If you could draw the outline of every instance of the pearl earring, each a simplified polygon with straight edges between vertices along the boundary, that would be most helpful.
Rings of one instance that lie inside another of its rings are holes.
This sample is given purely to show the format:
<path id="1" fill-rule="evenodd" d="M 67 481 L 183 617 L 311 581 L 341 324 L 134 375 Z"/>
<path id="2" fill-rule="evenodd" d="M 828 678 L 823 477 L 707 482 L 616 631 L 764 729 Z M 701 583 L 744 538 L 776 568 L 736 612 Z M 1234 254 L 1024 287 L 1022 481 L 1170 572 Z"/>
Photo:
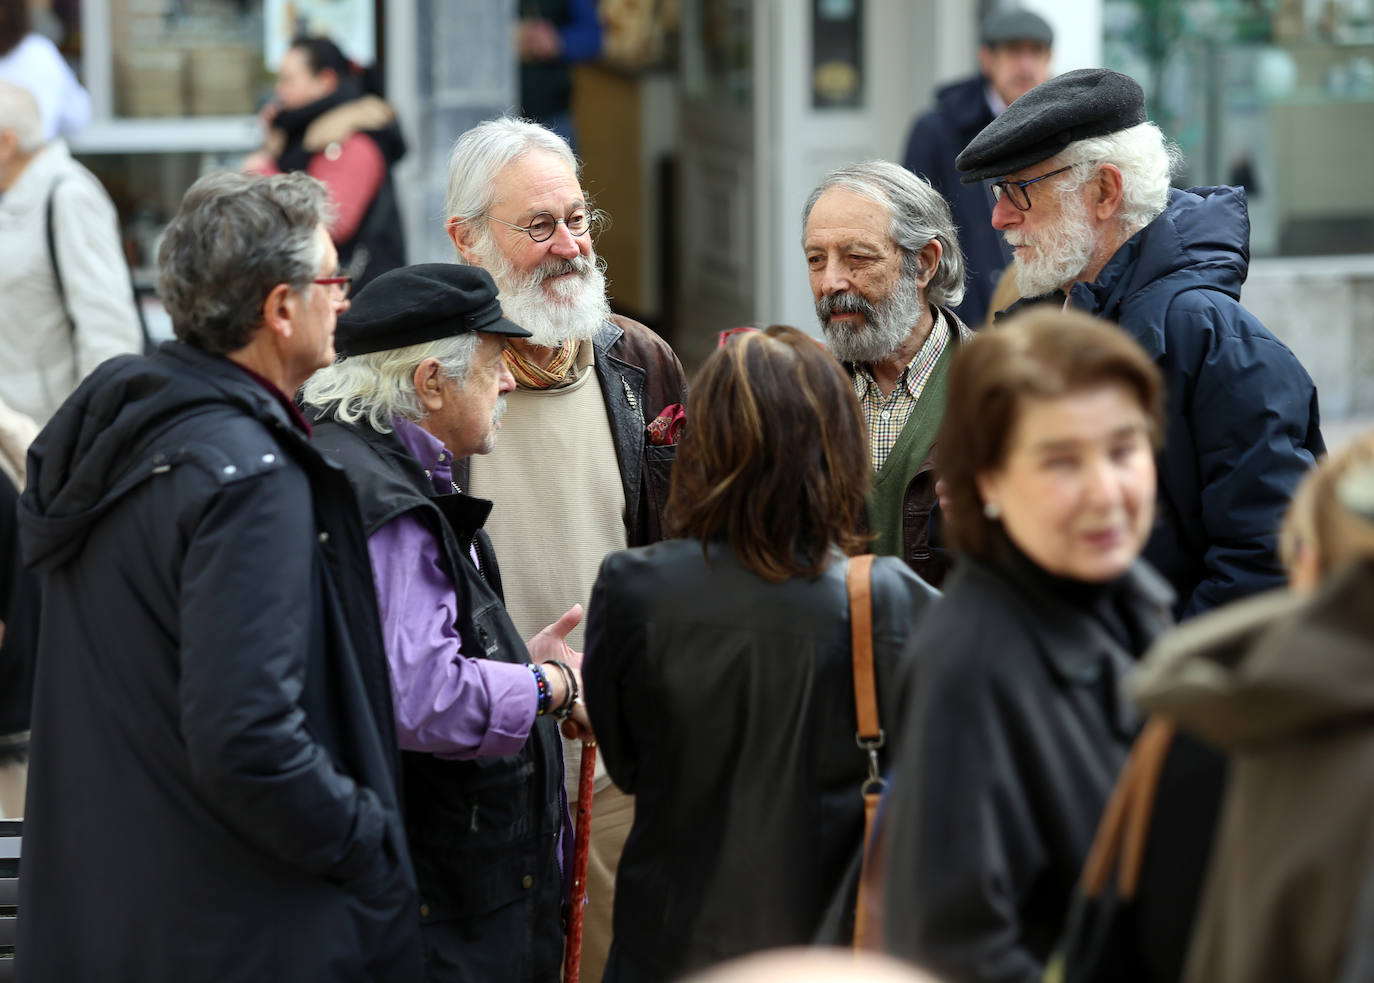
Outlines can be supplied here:
<path id="1" fill-rule="evenodd" d="M 989 501 L 985 503 L 983 511 L 987 518 L 994 521 L 1000 518 L 1001 512 L 1000 508 L 995 502 Z"/>

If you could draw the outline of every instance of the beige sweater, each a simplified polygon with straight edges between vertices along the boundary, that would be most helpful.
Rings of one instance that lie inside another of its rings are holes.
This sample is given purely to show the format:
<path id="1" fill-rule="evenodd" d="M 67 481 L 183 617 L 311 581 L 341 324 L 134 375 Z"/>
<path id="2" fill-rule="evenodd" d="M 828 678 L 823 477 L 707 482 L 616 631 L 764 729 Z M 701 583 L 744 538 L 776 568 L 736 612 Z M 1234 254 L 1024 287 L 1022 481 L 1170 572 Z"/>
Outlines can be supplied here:
<path id="1" fill-rule="evenodd" d="M 509 404 L 493 453 L 471 459 L 471 493 L 496 503 L 485 527 L 496 548 L 508 611 L 519 633 L 527 640 L 577 602 L 585 607 L 604 555 L 627 547 L 624 493 L 604 402 L 592 363 L 592 345 L 583 343 L 572 384 L 552 390 L 516 390 L 507 397 Z M 575 801 L 580 745 L 565 745 L 569 799 Z M 579 653 L 583 647 L 583 629 L 581 624 L 567 637 L 568 644 Z M 610 782 L 598 760 L 597 790 Z"/>

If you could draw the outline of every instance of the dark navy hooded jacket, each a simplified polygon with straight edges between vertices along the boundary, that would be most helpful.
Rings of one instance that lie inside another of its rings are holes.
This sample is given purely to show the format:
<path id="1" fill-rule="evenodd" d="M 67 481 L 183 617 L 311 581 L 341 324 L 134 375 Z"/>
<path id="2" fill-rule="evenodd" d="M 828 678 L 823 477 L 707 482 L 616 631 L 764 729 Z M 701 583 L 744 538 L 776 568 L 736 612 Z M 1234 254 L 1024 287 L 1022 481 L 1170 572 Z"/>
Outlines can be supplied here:
<path id="1" fill-rule="evenodd" d="M 1249 261 L 1249 223 L 1243 188 L 1208 187 L 1171 191 L 1168 208 L 1115 252 L 1094 283 L 1076 283 L 1070 292 L 1073 306 L 1119 324 L 1153 356 L 1163 375 L 1167 397 L 1165 446 L 1159 460 L 1159 497 L 1156 527 L 1143 554 L 1172 584 L 1179 597 L 1177 615 L 1185 617 L 1285 583 L 1276 548 L 1279 526 L 1298 482 L 1324 451 L 1315 384 L 1293 353 L 1239 303 Z"/>
<path id="2" fill-rule="evenodd" d="M 902 165 L 925 179 L 948 200 L 967 262 L 966 292 L 962 303 L 953 309 L 963 322 L 976 330 L 983 324 L 999 275 L 1011 260 L 1011 250 L 991 224 L 993 202 L 987 182 L 963 185 L 954 159 L 982 129 L 995 119 L 986 97 L 987 79 L 979 75 L 945 86 L 937 91 L 935 107 L 917 119 L 909 135 Z"/>
<path id="3" fill-rule="evenodd" d="M 16 961 L 20 980 L 413 981 L 423 976 L 414 876 L 401 823 L 390 692 L 367 550 L 357 506 L 344 472 L 323 459 L 270 393 L 227 359 L 170 341 L 151 356 L 113 358 L 96 369 L 61 407 L 32 445 L 18 520 L 25 560 L 42 578 Z"/>

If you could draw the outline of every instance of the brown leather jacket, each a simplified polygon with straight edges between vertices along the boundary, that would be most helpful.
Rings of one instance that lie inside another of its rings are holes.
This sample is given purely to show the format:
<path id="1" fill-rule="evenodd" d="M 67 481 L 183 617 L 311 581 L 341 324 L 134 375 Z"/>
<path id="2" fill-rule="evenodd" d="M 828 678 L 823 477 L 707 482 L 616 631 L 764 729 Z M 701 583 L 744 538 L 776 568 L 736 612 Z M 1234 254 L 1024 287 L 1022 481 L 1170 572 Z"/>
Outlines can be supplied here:
<path id="1" fill-rule="evenodd" d="M 605 403 L 625 495 L 628 545 L 632 547 L 653 543 L 663 538 L 663 514 L 676 447 L 653 445 L 647 439 L 645 427 L 667 407 L 677 403 L 686 406 L 687 386 L 682 366 L 670 346 L 649 328 L 626 317 L 611 315 L 594 339 L 594 366 Z M 469 487 L 469 461 L 463 460 L 455 469 L 454 480 L 463 488 Z"/>

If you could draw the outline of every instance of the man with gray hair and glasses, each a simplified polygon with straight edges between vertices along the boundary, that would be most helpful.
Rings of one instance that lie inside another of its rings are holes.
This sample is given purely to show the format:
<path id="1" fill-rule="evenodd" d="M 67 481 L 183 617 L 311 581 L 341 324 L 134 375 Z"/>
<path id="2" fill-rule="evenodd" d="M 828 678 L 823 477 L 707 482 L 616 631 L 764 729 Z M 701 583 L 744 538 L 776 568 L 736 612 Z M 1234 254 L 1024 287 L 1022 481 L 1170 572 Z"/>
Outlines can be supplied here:
<path id="1" fill-rule="evenodd" d="M 339 362 L 312 375 L 302 394 L 317 414 L 315 445 L 346 469 L 360 501 L 381 617 L 404 773 L 406 826 L 417 872 L 428 981 L 556 979 L 562 956 L 563 870 L 570 864 L 572 840 L 563 793 L 563 760 L 555 719 L 588 724 L 579 699 L 581 658 L 562 641 L 582 615 L 577 604 L 525 644 L 502 604 L 502 576 L 484 526 L 493 503 L 464 493 L 453 478 L 454 461 L 492 452 L 513 378 L 502 357 L 507 342 L 530 334 L 504 317 L 493 279 L 481 268 L 446 263 L 411 266 L 384 273 L 362 290 L 338 327 Z"/>
<path id="2" fill-rule="evenodd" d="M 486 267 L 497 284 L 505 314 L 532 334 L 511 341 L 503 355 L 515 379 L 499 445 L 488 455 L 458 463 L 454 477 L 475 495 L 498 503 L 486 527 L 502 559 L 507 609 L 524 638 L 555 620 L 573 603 L 586 604 L 602 560 L 611 551 L 649 544 L 662 538 L 663 510 L 687 393 L 681 365 L 669 346 L 646 326 L 610 313 L 603 263 L 595 253 L 594 232 L 598 217 L 580 183 L 577 162 L 564 139 L 540 125 L 502 117 L 477 125 L 458 138 L 450 158 L 446 227 L 461 263 Z M 582 975 L 599 979 L 609 943 L 615 868 L 632 820 L 632 801 L 616 789 L 598 762 L 594 785 Z M 569 751 L 569 799 L 576 801 L 579 751 Z M 582 648 L 580 625 L 568 638 L 573 649 Z"/>
<path id="3" fill-rule="evenodd" d="M 1119 323 L 1158 363 L 1168 392 L 1167 430 L 1158 464 L 1158 520 L 1143 555 L 1171 582 L 1177 596 L 1176 614 L 1183 618 L 1286 582 L 1277 554 L 1278 529 L 1298 481 L 1324 451 L 1315 385 L 1294 354 L 1239 302 L 1249 263 L 1249 224 L 1243 188 L 1170 189 L 1178 152 L 1146 117 L 1143 91 L 1132 78 L 1110 70 L 1086 69 L 1067 73 L 1031 89 L 974 138 L 955 161 L 965 183 L 989 180 L 996 200 L 991 223 L 1015 250 L 1013 267 L 1024 303 L 1049 301 Z"/>
<path id="4" fill-rule="evenodd" d="M 423 974 L 414 879 L 401 820 L 394 730 L 377 606 L 358 507 L 345 475 L 320 455 L 291 397 L 310 374 L 333 361 L 335 318 L 349 303 L 329 234 L 326 188 L 303 173 L 266 178 L 218 172 L 194 183 L 164 235 L 159 254 L 159 289 L 177 335 L 151 355 L 113 358 L 98 368 L 58 410 L 30 448 L 29 481 L 19 507 L 24 559 L 43 579 L 16 962 L 29 980 L 372 980 L 411 983 Z"/>
<path id="5" fill-rule="evenodd" d="M 803 245 L 818 318 L 828 346 L 849 372 L 868 423 L 874 480 L 866 514 L 876 553 L 900 556 L 922 577 L 938 588 L 948 567 L 948 557 L 931 542 L 932 511 L 937 507 L 934 466 L 935 438 L 943 418 L 948 370 L 957 347 L 972 334 L 953 312 L 964 292 L 964 260 L 947 201 L 924 180 L 892 162 L 874 160 L 842 167 L 827 174 L 809 196 L 803 212 Z"/>

